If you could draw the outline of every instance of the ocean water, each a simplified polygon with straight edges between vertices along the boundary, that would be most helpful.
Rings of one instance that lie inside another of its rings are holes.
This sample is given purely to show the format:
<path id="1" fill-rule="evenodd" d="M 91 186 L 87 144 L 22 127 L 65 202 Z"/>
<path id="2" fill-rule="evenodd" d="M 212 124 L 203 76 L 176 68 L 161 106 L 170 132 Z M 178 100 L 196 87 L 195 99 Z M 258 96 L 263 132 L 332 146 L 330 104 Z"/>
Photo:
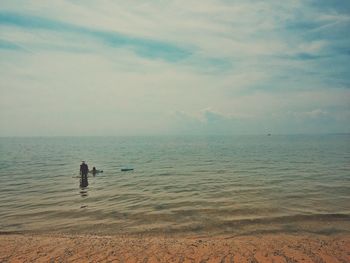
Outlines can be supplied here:
<path id="1" fill-rule="evenodd" d="M 0 232 L 42 232 L 112 234 L 127 234 L 232 235 L 286 232 L 302 232 L 326 234 L 350 232 L 350 135 L 273 135 L 269 136 L 258 136 L 116 137 L 60 137 L 38 138 L 0 138 Z M 82 160 L 86 161 L 90 169 L 94 166 L 105 171 L 95 176 L 89 175 L 87 187 L 80 187 L 79 167 Z M 121 172 L 123 167 L 133 167 L 135 171 Z"/>

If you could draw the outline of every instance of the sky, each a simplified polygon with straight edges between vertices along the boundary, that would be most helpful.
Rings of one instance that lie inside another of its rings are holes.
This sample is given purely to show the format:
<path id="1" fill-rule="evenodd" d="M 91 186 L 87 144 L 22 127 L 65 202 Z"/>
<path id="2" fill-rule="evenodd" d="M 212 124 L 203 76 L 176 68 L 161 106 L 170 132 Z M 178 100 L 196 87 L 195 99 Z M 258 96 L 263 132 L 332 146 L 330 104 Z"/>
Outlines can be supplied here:
<path id="1" fill-rule="evenodd" d="M 264 1 L 242 0 L 159 0 L 117 1 L 67 0 L 54 1 L 38 0 L 32 1 L 0 0 L 0 136 L 92 136 L 145 135 L 272 134 L 350 133 L 350 0 L 268 0 Z"/>

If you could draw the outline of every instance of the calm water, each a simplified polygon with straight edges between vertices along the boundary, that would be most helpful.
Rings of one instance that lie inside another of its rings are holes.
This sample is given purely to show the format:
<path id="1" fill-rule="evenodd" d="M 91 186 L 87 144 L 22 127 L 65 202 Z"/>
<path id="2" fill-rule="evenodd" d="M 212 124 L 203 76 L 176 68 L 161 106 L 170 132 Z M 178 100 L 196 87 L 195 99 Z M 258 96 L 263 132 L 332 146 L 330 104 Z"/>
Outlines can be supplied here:
<path id="1" fill-rule="evenodd" d="M 350 135 L 298 136 L 274 136 L 201 137 L 91 137 L 25 138 L 0 138 L 0 232 L 18 231 L 91 233 L 172 234 L 242 234 L 272 232 L 308 232 L 329 234 L 350 231 Z M 105 172 L 94 177 L 89 175 L 89 185 L 85 188 L 80 188 L 79 169 L 80 160 L 86 160 L 90 169 L 95 166 Z M 131 167 L 136 170 L 129 172 L 120 172 L 122 167 Z"/>

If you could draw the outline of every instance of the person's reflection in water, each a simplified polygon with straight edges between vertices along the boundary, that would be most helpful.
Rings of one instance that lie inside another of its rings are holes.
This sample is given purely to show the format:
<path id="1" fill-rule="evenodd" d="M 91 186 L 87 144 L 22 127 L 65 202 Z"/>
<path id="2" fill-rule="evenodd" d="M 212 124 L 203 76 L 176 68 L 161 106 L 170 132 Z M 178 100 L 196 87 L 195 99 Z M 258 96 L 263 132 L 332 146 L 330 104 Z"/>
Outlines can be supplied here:
<path id="1" fill-rule="evenodd" d="M 80 183 L 80 187 L 82 188 L 86 188 L 88 185 L 88 180 L 87 176 L 83 176 L 85 177 L 81 177 Z"/>
<path id="2" fill-rule="evenodd" d="M 88 196 L 88 191 L 87 193 L 88 185 L 88 179 L 86 175 L 86 177 L 84 176 L 85 177 L 82 176 L 80 180 L 80 190 L 81 188 L 80 193 L 81 197 L 85 197 Z"/>

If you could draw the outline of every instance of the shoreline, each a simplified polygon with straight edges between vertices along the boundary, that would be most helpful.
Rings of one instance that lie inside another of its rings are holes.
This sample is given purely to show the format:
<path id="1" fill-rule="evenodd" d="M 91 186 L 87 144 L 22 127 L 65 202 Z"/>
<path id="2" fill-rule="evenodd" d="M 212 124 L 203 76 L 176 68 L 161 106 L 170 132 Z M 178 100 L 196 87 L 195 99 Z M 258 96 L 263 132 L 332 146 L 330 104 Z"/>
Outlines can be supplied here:
<path id="1" fill-rule="evenodd" d="M 102 235 L 80 234 L 25 233 L 21 234 L 17 233 L 0 232 L 0 262 L 136 262 L 259 262 L 350 262 L 350 234 L 321 235 L 317 234 L 264 234 L 237 236 L 198 236 L 194 235 L 183 237 L 167 235 L 150 236 L 114 235 Z"/>

